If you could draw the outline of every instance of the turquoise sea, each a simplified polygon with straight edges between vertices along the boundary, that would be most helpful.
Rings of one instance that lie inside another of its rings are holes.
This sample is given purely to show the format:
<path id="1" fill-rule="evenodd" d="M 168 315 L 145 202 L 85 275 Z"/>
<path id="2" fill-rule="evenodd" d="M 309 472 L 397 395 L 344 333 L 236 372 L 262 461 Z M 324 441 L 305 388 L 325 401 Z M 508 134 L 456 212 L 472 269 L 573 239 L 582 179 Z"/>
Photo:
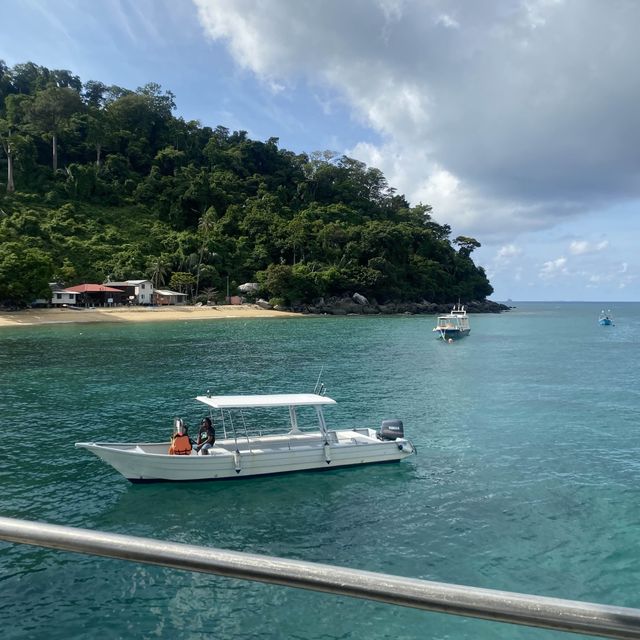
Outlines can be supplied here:
<path id="1" fill-rule="evenodd" d="M 452 345 L 432 338 L 433 316 L 225 320 L 138 324 L 57 325 L 0 329 L 0 420 L 3 442 L 0 458 L 0 515 L 331 564 L 410 577 L 640 608 L 640 303 L 608 303 L 617 324 L 602 328 L 597 321 L 601 303 L 513 303 L 517 308 L 500 315 L 471 315 L 471 336 Z M 3 640 L 91 638 L 250 639 L 293 638 L 297 640 L 390 639 L 546 639 L 577 636 L 433 613 L 292 589 L 0 542 L 0 616 Z M 398 464 L 217 483 L 132 485 L 87 452 L 73 448 L 77 440 L 168 440 L 173 416 L 182 415 L 191 426 L 203 414 L 193 398 L 209 389 L 214 393 L 312 392 L 321 369 L 328 392 L 339 404 L 325 412 L 329 426 L 378 426 L 382 419 L 399 417 L 419 454 Z"/>

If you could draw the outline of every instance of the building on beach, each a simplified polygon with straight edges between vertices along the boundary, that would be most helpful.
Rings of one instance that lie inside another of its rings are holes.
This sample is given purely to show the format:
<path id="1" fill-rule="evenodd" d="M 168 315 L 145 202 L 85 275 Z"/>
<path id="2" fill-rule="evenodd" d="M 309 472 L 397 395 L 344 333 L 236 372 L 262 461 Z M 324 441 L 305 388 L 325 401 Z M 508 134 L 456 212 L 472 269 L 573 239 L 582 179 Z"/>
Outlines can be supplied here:
<path id="1" fill-rule="evenodd" d="M 112 306 L 125 303 L 124 292 L 122 289 L 107 286 L 100 284 L 87 283 L 65 288 L 61 291 L 54 291 L 52 301 L 55 306 L 66 304 L 89 307 L 94 306 Z M 75 298 L 74 302 L 62 302 L 63 298 L 58 299 L 57 295 L 65 297 L 65 293 L 68 297 L 75 293 Z"/>
<path id="2" fill-rule="evenodd" d="M 114 287 L 120 289 L 124 292 L 125 303 L 140 305 L 150 305 L 154 303 L 154 290 L 152 282 L 148 280 L 141 279 L 139 280 L 129 280 L 116 282 L 112 281 L 104 282 L 105 286 Z"/>
<path id="3" fill-rule="evenodd" d="M 187 294 L 169 290 L 156 289 L 154 292 L 154 304 L 161 306 L 170 305 L 178 305 L 185 304 L 187 296 Z"/>

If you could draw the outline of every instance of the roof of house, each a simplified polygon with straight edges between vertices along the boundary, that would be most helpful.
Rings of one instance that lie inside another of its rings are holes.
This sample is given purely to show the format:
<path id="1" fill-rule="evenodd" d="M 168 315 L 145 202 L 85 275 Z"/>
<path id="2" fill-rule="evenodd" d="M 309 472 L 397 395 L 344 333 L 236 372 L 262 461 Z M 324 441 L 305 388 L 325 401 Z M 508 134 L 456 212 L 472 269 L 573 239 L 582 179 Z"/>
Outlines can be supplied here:
<path id="1" fill-rule="evenodd" d="M 123 286 L 130 286 L 128 287 L 139 285 L 143 283 L 152 282 L 148 280 L 144 279 L 138 280 L 114 281 L 109 281 L 103 284 L 108 285 Z"/>
<path id="2" fill-rule="evenodd" d="M 156 288 L 155 293 L 166 296 L 186 296 L 187 294 L 170 290 L 165 290 L 157 289 Z"/>
<path id="3" fill-rule="evenodd" d="M 72 287 L 68 287 L 64 290 L 68 292 L 85 293 L 108 292 L 112 292 L 123 293 L 121 289 L 114 288 L 99 284 L 81 284 Z"/>

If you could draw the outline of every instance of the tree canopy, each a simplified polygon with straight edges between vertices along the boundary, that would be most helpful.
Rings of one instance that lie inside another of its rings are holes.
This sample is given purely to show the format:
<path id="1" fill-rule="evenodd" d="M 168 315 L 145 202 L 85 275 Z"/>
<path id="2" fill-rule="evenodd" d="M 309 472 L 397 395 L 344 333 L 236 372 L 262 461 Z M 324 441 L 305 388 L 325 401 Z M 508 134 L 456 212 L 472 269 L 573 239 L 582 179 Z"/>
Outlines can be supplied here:
<path id="1" fill-rule="evenodd" d="M 251 140 L 245 131 L 232 131 L 222 126 L 212 128 L 175 116 L 175 95 L 152 82 L 133 91 L 93 80 L 83 83 L 69 70 L 51 70 L 30 62 L 9 67 L 0 60 L 0 303 L 25 304 L 42 295 L 45 283 L 60 280 L 68 286 L 81 282 L 149 277 L 156 286 L 171 285 L 197 298 L 247 282 L 260 282 L 260 296 L 282 299 L 291 304 L 310 302 L 321 297 L 347 295 L 358 292 L 374 300 L 449 302 L 485 299 L 493 290 L 482 268 L 475 265 L 470 255 L 481 243 L 465 235 L 450 240 L 451 227 L 434 222 L 429 204 L 412 205 L 392 188 L 378 169 L 328 151 L 300 155 L 279 147 L 279 139 Z"/>

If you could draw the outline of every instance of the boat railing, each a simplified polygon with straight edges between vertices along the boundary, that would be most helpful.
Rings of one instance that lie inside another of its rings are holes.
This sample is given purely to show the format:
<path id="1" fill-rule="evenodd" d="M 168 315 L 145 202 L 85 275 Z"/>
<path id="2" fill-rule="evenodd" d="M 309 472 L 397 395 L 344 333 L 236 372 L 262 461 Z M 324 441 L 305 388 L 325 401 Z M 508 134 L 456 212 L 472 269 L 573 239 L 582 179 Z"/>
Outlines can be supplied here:
<path id="1" fill-rule="evenodd" d="M 249 434 L 247 426 L 245 419 L 244 412 L 240 411 L 240 415 L 241 417 L 244 430 L 245 437 L 250 451 L 251 451 L 251 443 Z M 260 433 L 261 436 L 261 430 L 259 433 Z"/>
<path id="2" fill-rule="evenodd" d="M 640 609 L 606 605 L 402 577 L 323 564 L 226 550 L 113 533 L 0 517 L 0 540 L 178 569 L 353 597 L 418 609 L 500 622 L 610 638 L 640 639 Z"/>
<path id="3" fill-rule="evenodd" d="M 224 437 L 224 439 L 227 439 L 228 437 L 224 412 L 224 410 L 220 410 L 220 418 L 222 426 Z"/>
<path id="4" fill-rule="evenodd" d="M 237 433 L 231 412 L 227 410 L 227 419 L 229 426 L 230 424 L 230 429 L 232 433 L 236 448 L 236 451 L 238 451 L 238 438 Z M 225 439 L 227 436 L 227 431 L 225 426 Z M 223 418 L 224 422 L 224 410 L 221 411 Z"/>
<path id="5" fill-rule="evenodd" d="M 251 452 L 251 440 L 247 425 L 242 411 L 239 412 L 241 417 L 243 436 L 242 432 L 239 434 L 237 429 L 235 425 L 232 412 L 229 410 L 226 411 L 227 417 L 225 420 L 225 411 L 221 410 L 222 421 L 225 438 L 228 438 L 228 433 L 226 425 L 229 424 L 230 430 L 232 433 L 237 451 L 239 449 L 238 438 L 245 440 Z"/>

